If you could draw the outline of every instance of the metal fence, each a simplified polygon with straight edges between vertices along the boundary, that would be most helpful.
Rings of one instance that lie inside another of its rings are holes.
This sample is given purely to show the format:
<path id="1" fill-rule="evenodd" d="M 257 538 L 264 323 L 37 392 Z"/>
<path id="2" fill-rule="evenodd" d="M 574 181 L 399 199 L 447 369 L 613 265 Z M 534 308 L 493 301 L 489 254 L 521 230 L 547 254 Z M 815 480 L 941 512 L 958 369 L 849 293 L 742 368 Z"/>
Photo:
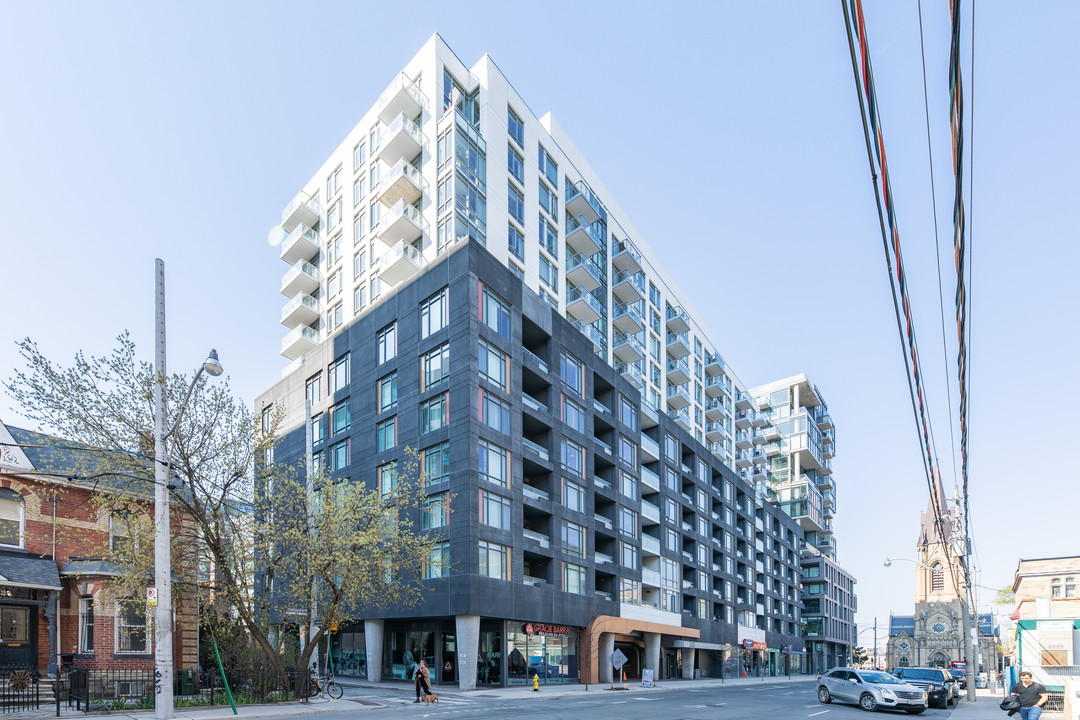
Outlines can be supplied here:
<path id="1" fill-rule="evenodd" d="M 0 667 L 0 713 L 18 713 L 40 709 L 40 686 L 38 672 L 34 669 L 30 670 L 20 667 Z"/>
<path id="2" fill-rule="evenodd" d="M 61 675 L 55 686 L 57 714 L 64 702 L 68 708 L 86 712 L 101 711 L 120 711 L 134 709 L 149 709 L 154 707 L 158 683 L 155 670 L 94 670 L 75 668 Z M 174 702 L 177 707 L 194 706 L 209 706 L 227 704 L 228 700 L 220 675 L 216 672 L 198 672 L 191 670 L 175 672 L 174 681 Z M 237 702 L 264 703 L 288 699 L 295 673 L 288 672 L 289 688 L 281 688 L 273 668 L 263 668 L 263 672 L 251 673 L 246 677 L 230 677 L 231 689 Z"/>

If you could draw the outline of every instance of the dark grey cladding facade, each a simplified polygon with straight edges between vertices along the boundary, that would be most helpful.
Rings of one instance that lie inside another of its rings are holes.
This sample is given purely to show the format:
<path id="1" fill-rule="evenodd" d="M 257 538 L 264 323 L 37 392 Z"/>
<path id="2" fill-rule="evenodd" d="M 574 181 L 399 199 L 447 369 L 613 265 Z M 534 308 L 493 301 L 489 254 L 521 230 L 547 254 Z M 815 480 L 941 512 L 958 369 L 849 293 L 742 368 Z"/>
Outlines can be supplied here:
<path id="1" fill-rule="evenodd" d="M 683 627 L 699 628 L 701 643 L 738 643 L 743 641 L 735 622 L 740 611 L 755 611 L 769 647 L 801 650 L 798 553 L 804 531 L 782 511 L 768 503 L 755 504 L 755 490 L 662 412 L 650 422 L 642 412 L 629 424 L 619 417 L 620 395 L 640 409 L 640 391 L 595 354 L 592 343 L 482 247 L 474 242 L 457 246 L 307 356 L 305 364 L 256 400 L 257 412 L 272 403 L 286 402 L 286 432 L 275 450 L 275 461 L 296 462 L 304 456 L 303 402 L 305 381 L 322 372 L 323 396 L 316 413 L 347 397 L 352 412 L 348 430 L 323 440 L 315 450 L 324 450 L 347 436 L 351 440 L 350 462 L 337 474 L 373 483 L 377 466 L 399 457 L 406 446 L 422 450 L 449 441 L 449 482 L 443 487 L 453 497 L 448 524 L 439 530 L 450 543 L 451 576 L 425 580 L 421 606 L 379 611 L 378 618 L 479 616 L 586 628 L 596 616 L 621 616 L 621 578 L 642 581 L 642 561 L 657 568 L 656 556 L 642 552 L 642 533 L 659 541 L 661 557 L 678 561 L 677 591 L 683 612 L 674 614 Z M 479 523 L 479 490 L 494 486 L 480 475 L 478 442 L 485 439 L 511 452 L 511 486 L 500 491 L 512 499 L 509 531 Z M 571 510 L 561 502 L 562 477 L 561 442 L 565 438 L 584 448 L 585 513 Z M 494 388 L 481 378 L 477 352 L 480 338 L 502 349 L 509 357 L 507 391 Z M 434 391 L 420 391 L 421 355 L 449 342 L 450 381 Z M 419 305 L 443 288 L 448 288 L 449 305 L 447 326 L 421 339 Z M 508 339 L 481 322 L 479 310 L 482 286 L 502 298 L 511 309 Z M 480 575 L 479 541 L 511 547 L 510 581 Z M 449 392 L 449 422 L 439 429 L 420 435 L 419 404 L 442 392 Z M 491 392 L 509 406 L 510 432 L 501 432 L 480 421 L 481 393 Z M 568 556 L 559 536 L 563 519 L 586 527 L 586 558 Z M 398 401 L 393 413 L 377 414 L 376 383 L 395 369 L 398 374 Z M 560 356 L 565 351 L 583 363 L 584 388 L 580 394 L 565 388 L 560 376 Z M 333 397 L 325 396 L 328 365 L 349 354 L 349 383 Z M 656 490 L 641 482 L 641 434 L 659 444 L 659 456 L 644 463 L 660 479 Z M 397 444 L 378 453 L 375 424 L 389 414 L 397 414 Z M 381 364 L 377 362 L 377 333 L 396 322 L 397 354 Z M 584 433 L 562 422 L 560 409 L 563 393 L 584 407 Z M 584 593 L 563 591 L 562 562 L 586 567 Z M 636 512 L 638 525 L 632 535 L 620 530 L 620 507 Z M 638 568 L 622 567 L 620 542 L 635 546 Z M 638 480 L 635 498 L 620 493 L 620 470 Z M 631 464 L 619 458 L 620 437 L 633 441 L 636 458 Z M 663 458 L 667 434 L 678 440 L 675 463 Z M 642 516 L 642 497 L 661 511 L 658 521 Z M 666 520 L 667 500 L 678 504 L 676 522 Z M 668 550 L 668 529 L 677 532 L 679 550 Z M 669 467 L 674 473 L 673 489 L 666 485 Z M 704 599 L 705 617 L 694 616 Z M 705 507 L 700 504 L 698 489 L 705 491 Z"/>

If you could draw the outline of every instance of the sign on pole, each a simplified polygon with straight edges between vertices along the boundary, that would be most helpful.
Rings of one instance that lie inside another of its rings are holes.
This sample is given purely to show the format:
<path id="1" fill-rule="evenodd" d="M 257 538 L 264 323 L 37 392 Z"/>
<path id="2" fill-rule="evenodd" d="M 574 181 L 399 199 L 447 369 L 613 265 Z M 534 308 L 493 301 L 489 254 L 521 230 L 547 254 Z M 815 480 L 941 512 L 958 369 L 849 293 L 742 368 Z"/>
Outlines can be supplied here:
<path id="1" fill-rule="evenodd" d="M 628 659 L 621 650 L 616 649 L 611 656 L 611 665 L 617 669 L 620 669 L 626 663 Z"/>

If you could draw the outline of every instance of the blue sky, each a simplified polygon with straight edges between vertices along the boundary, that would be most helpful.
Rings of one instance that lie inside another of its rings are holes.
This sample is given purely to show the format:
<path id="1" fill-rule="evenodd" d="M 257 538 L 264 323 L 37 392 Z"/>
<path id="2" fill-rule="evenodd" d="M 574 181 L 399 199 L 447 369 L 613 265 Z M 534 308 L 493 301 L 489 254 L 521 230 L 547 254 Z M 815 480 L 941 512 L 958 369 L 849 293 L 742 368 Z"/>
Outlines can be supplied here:
<path id="1" fill-rule="evenodd" d="M 882 567 L 884 556 L 911 557 L 927 493 L 896 332 L 840 3 L 542 3 L 542 11 L 509 3 L 110 3 L 50 5 L 9 1 L 4 13 L 12 32 L 0 49 L 5 100 L 0 115 L 0 215 L 5 221 L 2 297 L 7 316 L 0 365 L 6 377 L 20 362 L 13 342 L 29 335 L 53 358 L 69 359 L 78 349 L 103 354 L 125 328 L 152 357 L 154 257 L 166 260 L 170 369 L 195 369 L 211 346 L 218 348 L 234 388 L 248 401 L 280 377 L 280 262 L 266 235 L 284 207 L 432 32 L 438 31 L 468 66 L 488 52 L 538 116 L 550 109 L 710 324 L 716 346 L 748 386 L 805 371 L 826 396 L 838 429 L 838 558 L 858 579 L 860 624 L 912 611 L 913 579 L 909 562 Z M 1077 234 L 1069 217 L 1078 160 L 1075 42 L 1080 4 L 1047 1 L 1036 6 L 978 4 L 974 77 L 964 61 L 974 193 L 968 206 L 974 270 L 971 292 L 971 507 L 981 585 L 1009 584 L 1018 558 L 1077 554 L 1075 471 L 1053 461 L 1077 386 Z M 929 104 L 946 309 L 946 357 L 942 345 L 916 3 L 868 3 L 866 18 L 937 447 L 948 489 L 953 487 L 947 388 L 956 398 L 947 68 L 947 2 L 924 3 Z M 21 423 L 5 397 L 0 419 Z M 964 4 L 965 37 L 972 7 Z"/>

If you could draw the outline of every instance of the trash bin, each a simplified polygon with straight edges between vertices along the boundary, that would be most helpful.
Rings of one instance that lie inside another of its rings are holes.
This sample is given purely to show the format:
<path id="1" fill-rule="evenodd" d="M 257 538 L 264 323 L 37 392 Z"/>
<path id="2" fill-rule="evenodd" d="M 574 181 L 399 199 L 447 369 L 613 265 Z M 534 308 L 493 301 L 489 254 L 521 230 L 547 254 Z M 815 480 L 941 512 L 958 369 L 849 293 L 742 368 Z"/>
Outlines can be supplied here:
<path id="1" fill-rule="evenodd" d="M 700 680 L 701 678 L 701 671 L 700 669 L 696 669 L 694 670 L 693 679 L 696 680 Z"/>
<path id="2" fill-rule="evenodd" d="M 179 695 L 184 696 L 193 696 L 196 692 L 196 686 L 194 674 L 194 671 L 190 670 L 186 670 L 181 672 L 179 679 Z"/>

